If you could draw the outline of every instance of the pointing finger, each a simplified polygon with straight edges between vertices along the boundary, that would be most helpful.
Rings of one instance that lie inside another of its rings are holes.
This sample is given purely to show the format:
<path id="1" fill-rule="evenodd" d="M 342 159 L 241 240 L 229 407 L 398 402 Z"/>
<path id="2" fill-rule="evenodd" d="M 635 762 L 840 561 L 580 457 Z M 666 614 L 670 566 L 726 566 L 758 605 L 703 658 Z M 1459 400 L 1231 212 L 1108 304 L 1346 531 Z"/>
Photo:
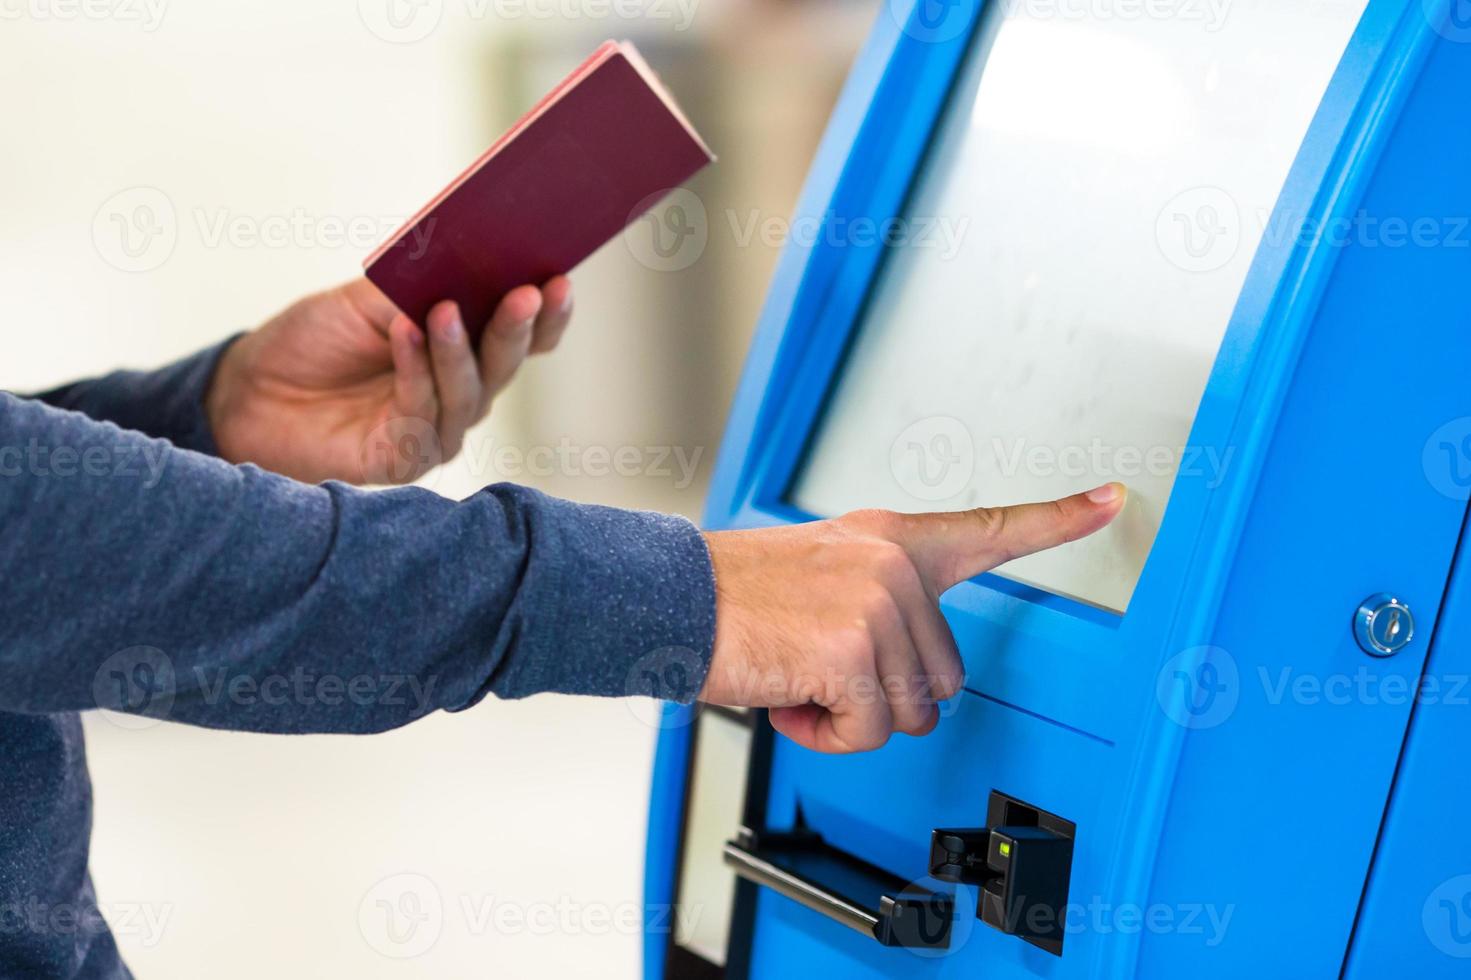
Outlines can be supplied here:
<path id="1" fill-rule="evenodd" d="M 938 592 L 1019 557 L 1052 548 L 1090 535 L 1108 525 L 1123 508 L 1128 493 L 1122 483 L 1110 483 L 1090 491 L 1053 501 L 994 508 L 980 508 L 963 512 L 910 515 L 901 521 L 900 541 L 927 582 Z"/>

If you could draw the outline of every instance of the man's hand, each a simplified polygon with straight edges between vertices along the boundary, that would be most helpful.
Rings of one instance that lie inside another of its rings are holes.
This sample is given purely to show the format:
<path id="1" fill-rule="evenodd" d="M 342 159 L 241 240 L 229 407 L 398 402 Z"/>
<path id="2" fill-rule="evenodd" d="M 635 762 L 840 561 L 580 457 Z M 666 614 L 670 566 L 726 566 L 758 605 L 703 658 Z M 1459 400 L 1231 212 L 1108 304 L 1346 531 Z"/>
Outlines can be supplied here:
<path id="1" fill-rule="evenodd" d="M 250 462 L 309 483 L 333 478 L 353 483 L 408 483 L 459 452 L 467 429 L 486 414 L 495 395 L 508 383 L 527 355 L 552 350 L 561 338 L 571 315 L 571 283 L 557 276 L 540 287 L 520 286 L 502 299 L 475 352 L 454 302 L 441 302 L 428 314 L 427 335 L 364 278 L 301 300 L 233 345 L 223 358 L 207 400 L 207 410 L 222 457 L 233 462 Z"/>
<path id="2" fill-rule="evenodd" d="M 881 747 L 895 730 L 916 736 L 930 733 L 939 719 L 936 703 L 960 691 L 964 672 L 954 639 L 938 607 L 938 597 L 950 587 L 1013 559 L 1087 536 L 1106 526 L 1122 510 L 1127 492 L 1121 484 L 1110 484 L 1054 502 L 951 513 L 907 515 L 883 511 L 860 511 L 832 520 L 766 530 L 718 532 L 707 535 L 717 583 L 717 632 L 711 669 L 699 698 L 710 703 L 769 707 L 772 726 L 801 745 L 823 752 L 853 752 Z"/>

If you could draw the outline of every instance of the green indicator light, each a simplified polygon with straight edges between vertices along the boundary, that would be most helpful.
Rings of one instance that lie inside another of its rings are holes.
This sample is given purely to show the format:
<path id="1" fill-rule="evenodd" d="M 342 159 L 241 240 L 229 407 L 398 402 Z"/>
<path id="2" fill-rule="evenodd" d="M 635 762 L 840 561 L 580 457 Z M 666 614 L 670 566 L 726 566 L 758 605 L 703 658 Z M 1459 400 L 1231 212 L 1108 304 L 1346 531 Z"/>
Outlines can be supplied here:
<path id="1" fill-rule="evenodd" d="M 999 851 L 1002 857 L 1008 857 L 1011 851 L 1011 845 L 1007 842 L 1001 842 L 999 845 Z"/>

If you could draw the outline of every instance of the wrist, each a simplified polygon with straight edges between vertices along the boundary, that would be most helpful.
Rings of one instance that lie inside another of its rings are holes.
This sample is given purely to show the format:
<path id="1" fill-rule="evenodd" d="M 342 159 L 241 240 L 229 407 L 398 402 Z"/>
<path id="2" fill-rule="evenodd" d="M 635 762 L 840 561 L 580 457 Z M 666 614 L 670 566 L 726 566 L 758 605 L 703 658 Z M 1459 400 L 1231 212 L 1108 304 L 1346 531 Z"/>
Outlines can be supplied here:
<path id="1" fill-rule="evenodd" d="M 205 413 L 221 458 L 233 463 L 244 462 L 248 458 L 238 440 L 239 423 L 249 402 L 250 374 L 249 364 L 252 354 L 254 334 L 246 334 L 230 345 L 221 356 L 204 399 Z"/>

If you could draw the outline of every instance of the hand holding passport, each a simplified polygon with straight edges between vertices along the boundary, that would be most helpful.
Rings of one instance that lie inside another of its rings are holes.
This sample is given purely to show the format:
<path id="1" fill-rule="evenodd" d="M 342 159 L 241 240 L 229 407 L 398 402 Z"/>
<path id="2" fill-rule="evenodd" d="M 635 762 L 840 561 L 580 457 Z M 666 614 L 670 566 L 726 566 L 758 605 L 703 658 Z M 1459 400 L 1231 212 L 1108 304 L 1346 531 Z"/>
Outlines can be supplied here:
<path id="1" fill-rule="evenodd" d="M 431 307 L 442 300 L 456 301 L 467 329 L 477 339 L 502 297 L 520 284 L 539 284 L 570 270 L 714 157 L 630 42 L 607 41 L 570 74 L 464 172 L 366 259 L 366 275 L 406 314 L 423 327 Z"/>

